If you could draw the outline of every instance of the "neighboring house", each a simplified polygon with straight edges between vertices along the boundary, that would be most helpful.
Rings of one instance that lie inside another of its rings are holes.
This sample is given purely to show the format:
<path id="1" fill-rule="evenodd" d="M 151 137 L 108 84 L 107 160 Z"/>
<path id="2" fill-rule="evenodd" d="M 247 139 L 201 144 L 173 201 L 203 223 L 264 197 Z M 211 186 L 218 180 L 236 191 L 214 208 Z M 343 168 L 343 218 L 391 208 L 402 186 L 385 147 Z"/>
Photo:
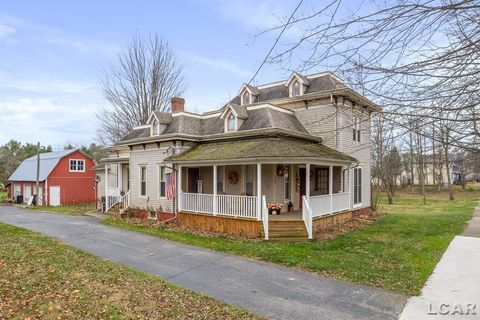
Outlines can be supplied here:
<path id="1" fill-rule="evenodd" d="M 95 172 L 93 169 L 95 163 L 93 159 L 78 149 L 54 152 L 40 153 L 39 192 L 39 204 L 55 206 L 79 203 L 95 202 Z M 8 192 L 15 201 L 19 195 L 23 197 L 23 202 L 26 204 L 35 193 L 36 178 L 37 172 L 37 155 L 23 161 L 10 177 L 8 180 Z"/>
<path id="2" fill-rule="evenodd" d="M 425 185 L 439 185 L 448 186 L 448 175 L 444 160 L 436 161 L 435 164 L 430 160 L 431 155 L 424 156 L 428 159 L 424 164 Z M 458 184 L 462 183 L 462 160 L 453 160 L 449 162 L 450 180 L 453 184 Z M 398 185 L 407 185 L 411 183 L 412 179 L 412 175 L 410 171 L 403 169 L 401 173 L 397 178 Z M 414 163 L 413 168 L 414 172 L 413 177 L 415 186 L 420 184 L 420 167 L 418 163 Z"/>
<path id="3" fill-rule="evenodd" d="M 211 231 L 245 235 L 252 237 L 265 236 L 279 218 L 265 213 L 269 204 L 283 204 L 281 219 L 288 219 L 311 238 L 315 229 L 325 223 L 325 216 L 335 216 L 332 221 L 351 217 L 353 211 L 370 207 L 370 113 L 382 111 L 378 106 L 346 86 L 340 78 L 329 72 L 304 76 L 295 72 L 286 80 L 259 86 L 243 85 L 236 96 L 221 109 L 201 114 L 185 112 L 183 98 L 172 97 L 172 113 L 155 112 L 150 115 L 147 124 L 135 128 L 116 144 L 109 148 L 109 156 L 96 168 L 103 188 L 98 188 L 100 196 L 107 194 L 107 209 L 122 201 L 121 207 L 130 206 L 177 213 L 179 222 L 187 227 L 193 227 Z M 290 209 L 290 214 L 283 214 Z"/>

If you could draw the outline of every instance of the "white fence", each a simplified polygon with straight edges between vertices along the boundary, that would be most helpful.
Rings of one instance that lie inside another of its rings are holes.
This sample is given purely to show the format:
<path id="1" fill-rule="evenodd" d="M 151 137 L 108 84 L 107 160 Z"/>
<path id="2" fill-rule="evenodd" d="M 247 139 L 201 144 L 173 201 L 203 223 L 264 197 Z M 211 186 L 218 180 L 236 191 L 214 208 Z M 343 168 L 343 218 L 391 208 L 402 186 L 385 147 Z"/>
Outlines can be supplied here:
<path id="1" fill-rule="evenodd" d="M 264 236 L 265 240 L 268 240 L 269 238 L 269 221 L 267 205 L 266 198 L 264 194 L 262 197 L 262 216 L 264 232 Z"/>
<path id="2" fill-rule="evenodd" d="M 179 209 L 182 210 L 195 212 L 206 213 L 213 213 L 213 194 L 187 193 L 181 193 L 180 201 L 180 205 Z"/>
<path id="3" fill-rule="evenodd" d="M 106 197 L 105 212 L 106 212 L 118 203 L 120 199 L 120 188 L 116 188 L 112 190 L 111 190 L 109 194 Z"/>
<path id="4" fill-rule="evenodd" d="M 346 210 L 348 210 L 350 206 L 349 197 L 350 197 L 350 193 L 346 192 L 341 192 L 343 193 L 338 193 L 332 194 L 332 203 L 333 209 L 332 207 L 332 212 L 336 212 Z"/>
<path id="5" fill-rule="evenodd" d="M 121 205 L 120 210 L 121 211 L 123 212 L 126 209 L 130 207 L 130 191 L 124 194 L 124 195 L 120 197 L 120 201 L 119 201 Z"/>

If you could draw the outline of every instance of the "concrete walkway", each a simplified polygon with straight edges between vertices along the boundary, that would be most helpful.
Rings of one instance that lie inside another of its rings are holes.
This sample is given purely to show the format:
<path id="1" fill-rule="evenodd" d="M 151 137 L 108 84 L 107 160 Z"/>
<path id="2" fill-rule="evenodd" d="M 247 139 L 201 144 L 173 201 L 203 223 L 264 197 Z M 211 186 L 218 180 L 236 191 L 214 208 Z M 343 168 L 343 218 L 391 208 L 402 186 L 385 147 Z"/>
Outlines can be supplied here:
<path id="1" fill-rule="evenodd" d="M 404 320 L 467 319 L 480 319 L 480 207 L 475 209 L 474 216 L 461 236 L 456 236 L 450 244 L 425 285 L 419 297 L 413 297 L 409 299 L 399 319 Z"/>
<path id="2" fill-rule="evenodd" d="M 99 219 L 85 216 L 70 216 L 33 212 L 11 207 L 0 207 L 0 221 L 42 233 L 59 239 L 72 246 L 106 259 L 129 266 L 135 269 L 151 273 L 176 284 L 213 297 L 219 300 L 245 308 L 259 315 L 281 319 L 397 319 L 406 301 L 404 296 L 380 289 L 357 285 L 353 285 L 276 265 L 181 244 L 137 233 L 99 224 Z"/>

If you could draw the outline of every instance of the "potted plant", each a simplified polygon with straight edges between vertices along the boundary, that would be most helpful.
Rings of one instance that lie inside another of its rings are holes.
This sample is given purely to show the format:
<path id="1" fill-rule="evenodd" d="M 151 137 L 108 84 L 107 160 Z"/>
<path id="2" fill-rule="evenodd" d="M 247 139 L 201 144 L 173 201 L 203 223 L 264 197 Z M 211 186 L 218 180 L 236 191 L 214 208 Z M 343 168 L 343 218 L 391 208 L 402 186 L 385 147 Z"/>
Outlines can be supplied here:
<path id="1" fill-rule="evenodd" d="M 276 215 L 278 214 L 279 216 L 282 206 L 283 208 L 283 205 L 279 203 L 267 203 L 267 209 L 269 210 L 269 214 L 272 215 L 272 214 Z"/>

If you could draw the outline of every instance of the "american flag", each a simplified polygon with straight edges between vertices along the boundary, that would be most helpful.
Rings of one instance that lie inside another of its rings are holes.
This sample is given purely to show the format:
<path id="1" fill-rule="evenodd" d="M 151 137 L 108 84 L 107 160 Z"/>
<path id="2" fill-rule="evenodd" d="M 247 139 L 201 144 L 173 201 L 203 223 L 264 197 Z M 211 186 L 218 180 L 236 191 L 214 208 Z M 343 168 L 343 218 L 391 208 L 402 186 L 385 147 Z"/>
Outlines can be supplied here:
<path id="1" fill-rule="evenodd" d="M 173 172 L 171 173 L 166 175 L 166 191 L 167 199 L 170 200 L 174 198 L 175 198 L 175 172 Z"/>

